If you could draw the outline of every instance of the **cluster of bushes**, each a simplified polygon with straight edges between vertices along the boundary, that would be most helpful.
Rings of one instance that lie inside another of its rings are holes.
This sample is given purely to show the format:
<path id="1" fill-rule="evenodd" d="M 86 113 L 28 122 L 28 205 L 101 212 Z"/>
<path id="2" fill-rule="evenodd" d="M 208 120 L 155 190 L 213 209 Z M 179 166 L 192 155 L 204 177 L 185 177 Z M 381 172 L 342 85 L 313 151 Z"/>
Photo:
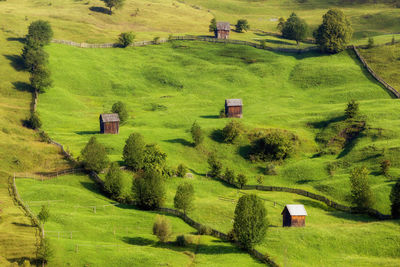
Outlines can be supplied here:
<path id="1" fill-rule="evenodd" d="M 216 158 L 215 154 L 211 154 L 208 158 L 209 170 L 208 174 L 212 177 L 219 178 L 224 180 L 230 184 L 235 185 L 239 186 L 238 187 L 242 188 L 247 184 L 248 180 L 246 176 L 247 175 L 241 174 L 235 175 L 234 171 L 228 168 L 227 167 L 224 174 L 222 174 L 223 164 Z"/>
<path id="2" fill-rule="evenodd" d="M 345 16 L 343 12 L 338 9 L 330 9 L 327 13 L 323 15 L 323 23 L 312 33 L 321 51 L 329 53 L 337 53 L 343 51 L 346 47 L 347 44 L 351 39 L 353 32 L 349 19 Z M 294 13 L 292 13 L 288 19 L 280 18 L 277 28 L 281 31 L 283 37 L 291 40 L 295 40 L 298 43 L 305 40 L 309 33 L 309 28 L 306 22 Z"/>
<path id="3" fill-rule="evenodd" d="M 236 32 L 241 33 L 250 29 L 250 26 L 247 20 L 245 19 L 239 19 L 235 25 L 235 30 Z M 209 27 L 209 32 L 215 32 L 217 29 L 217 22 L 216 18 L 212 18 L 214 19 L 211 19 Z"/>

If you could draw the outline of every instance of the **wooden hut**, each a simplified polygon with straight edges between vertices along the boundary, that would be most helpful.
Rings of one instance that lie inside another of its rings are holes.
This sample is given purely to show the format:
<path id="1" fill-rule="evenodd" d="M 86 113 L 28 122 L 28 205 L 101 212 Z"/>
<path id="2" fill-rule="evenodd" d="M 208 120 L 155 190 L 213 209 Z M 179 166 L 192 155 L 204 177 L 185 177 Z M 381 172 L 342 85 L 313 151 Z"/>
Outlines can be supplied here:
<path id="1" fill-rule="evenodd" d="M 226 117 L 231 118 L 242 118 L 242 100 L 240 99 L 226 99 L 225 102 L 225 113 Z"/>
<path id="2" fill-rule="evenodd" d="M 119 116 L 117 113 L 114 113 L 110 114 L 101 114 L 99 118 L 100 122 L 100 132 L 104 134 L 118 134 L 119 132 L 119 123 L 120 121 Z"/>
<path id="3" fill-rule="evenodd" d="M 297 204 L 299 205 L 286 205 L 284 209 L 281 214 L 282 214 L 283 218 L 283 227 L 304 227 L 305 225 L 305 218 L 307 215 L 307 213 L 303 205 Z"/>
<path id="4" fill-rule="evenodd" d="M 215 37 L 218 39 L 229 39 L 230 29 L 230 23 L 226 22 L 217 22 L 217 28 L 215 32 Z"/>

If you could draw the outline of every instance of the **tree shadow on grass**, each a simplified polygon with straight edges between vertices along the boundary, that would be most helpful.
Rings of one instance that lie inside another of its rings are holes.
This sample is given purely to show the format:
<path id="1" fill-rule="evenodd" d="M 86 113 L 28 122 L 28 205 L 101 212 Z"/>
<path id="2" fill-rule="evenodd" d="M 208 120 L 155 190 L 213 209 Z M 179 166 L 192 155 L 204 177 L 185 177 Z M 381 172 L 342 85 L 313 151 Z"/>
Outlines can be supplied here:
<path id="1" fill-rule="evenodd" d="M 265 42 L 268 43 L 281 45 L 285 45 L 296 46 L 296 44 L 292 43 L 286 41 L 276 40 L 265 39 Z"/>
<path id="2" fill-rule="evenodd" d="M 213 130 L 210 136 L 211 139 L 217 142 L 222 143 L 224 142 L 223 131 L 220 129 L 215 129 L 217 130 Z"/>
<path id="3" fill-rule="evenodd" d="M 140 237 L 123 237 L 122 240 L 124 242 L 131 245 L 142 246 L 147 246 L 151 245 L 155 243 L 154 241 L 146 238 Z"/>
<path id="4" fill-rule="evenodd" d="M 341 116 L 333 117 L 333 118 L 325 120 L 314 122 L 309 123 L 310 126 L 317 129 L 321 129 L 327 127 L 329 124 L 337 122 L 343 121 L 347 118 L 343 115 Z"/>
<path id="5" fill-rule="evenodd" d="M 6 39 L 8 40 L 6 41 L 14 41 L 22 43 L 25 43 L 26 39 L 25 38 L 17 37 L 10 37 Z"/>
<path id="6" fill-rule="evenodd" d="M 200 173 L 196 171 L 193 169 L 189 169 L 189 171 L 197 176 L 207 177 L 206 176 L 206 174 L 204 173 Z"/>
<path id="7" fill-rule="evenodd" d="M 13 82 L 12 84 L 16 90 L 23 92 L 33 92 L 33 89 L 30 84 L 29 84 L 25 82 L 21 82 L 17 81 L 19 82 Z"/>
<path id="8" fill-rule="evenodd" d="M 217 115 L 203 115 L 199 117 L 202 117 L 200 118 L 211 119 L 216 119 L 221 118 Z"/>
<path id="9" fill-rule="evenodd" d="M 12 222 L 13 225 L 24 227 L 36 227 L 34 225 L 26 224 L 24 223 Z"/>
<path id="10" fill-rule="evenodd" d="M 4 55 L 5 58 L 10 61 L 10 65 L 17 71 L 24 71 L 25 69 L 24 63 L 22 57 L 19 55 Z"/>
<path id="11" fill-rule="evenodd" d="M 311 182 L 314 182 L 314 180 L 308 179 L 304 179 L 296 181 L 296 184 L 307 184 Z"/>
<path id="12" fill-rule="evenodd" d="M 99 195 L 104 196 L 101 192 L 100 188 L 99 187 L 96 183 L 86 182 L 80 182 L 83 187 L 88 190 L 94 193 Z"/>
<path id="13" fill-rule="evenodd" d="M 101 132 L 99 131 L 76 131 L 75 133 L 79 135 L 91 135 L 98 134 Z"/>
<path id="14" fill-rule="evenodd" d="M 252 149 L 251 145 L 244 145 L 246 146 L 242 146 L 238 148 L 238 151 L 237 151 L 240 156 L 245 159 L 249 159 L 249 158 L 251 151 L 251 147 Z"/>
<path id="15" fill-rule="evenodd" d="M 309 199 L 295 199 L 294 201 L 302 204 L 306 206 L 312 207 L 315 208 L 326 211 L 334 211 L 334 209 L 321 202 L 315 200 Z"/>
<path id="16" fill-rule="evenodd" d="M 101 13 L 109 15 L 111 15 L 111 13 L 109 9 L 102 7 L 97 6 L 93 6 L 89 8 L 89 10 L 94 12 Z"/>
<path id="17" fill-rule="evenodd" d="M 194 146 L 193 143 L 190 142 L 182 138 L 175 138 L 177 139 L 163 140 L 164 142 L 173 143 L 175 144 L 176 143 L 182 144 L 184 146 L 192 147 Z"/>

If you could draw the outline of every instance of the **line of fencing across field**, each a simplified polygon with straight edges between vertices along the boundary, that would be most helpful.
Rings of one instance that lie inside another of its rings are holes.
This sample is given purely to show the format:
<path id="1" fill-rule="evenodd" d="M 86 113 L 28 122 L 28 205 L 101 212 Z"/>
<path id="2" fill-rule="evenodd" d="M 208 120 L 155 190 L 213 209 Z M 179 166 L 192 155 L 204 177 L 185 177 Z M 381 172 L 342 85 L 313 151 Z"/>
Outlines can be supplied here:
<path id="1" fill-rule="evenodd" d="M 396 89 L 391 86 L 386 82 L 376 73 L 370 68 L 368 64 L 364 58 L 359 52 L 357 47 L 353 46 L 352 47 L 357 57 L 370 74 L 380 83 L 390 92 L 397 98 L 400 98 L 400 94 Z"/>
<path id="2" fill-rule="evenodd" d="M 15 178 L 33 179 L 38 180 L 48 180 L 52 178 L 57 178 L 57 177 L 69 174 L 76 174 L 83 173 L 85 169 L 81 168 L 69 168 L 71 169 L 66 169 L 58 171 L 50 172 L 44 172 L 32 174 L 30 173 L 16 173 L 14 174 Z"/>

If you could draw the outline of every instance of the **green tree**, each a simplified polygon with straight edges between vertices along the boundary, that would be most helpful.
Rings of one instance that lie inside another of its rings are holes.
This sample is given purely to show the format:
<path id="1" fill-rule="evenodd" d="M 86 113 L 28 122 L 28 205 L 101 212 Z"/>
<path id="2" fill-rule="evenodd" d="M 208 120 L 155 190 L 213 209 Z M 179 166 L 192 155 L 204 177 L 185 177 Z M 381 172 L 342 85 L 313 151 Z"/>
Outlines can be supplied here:
<path id="1" fill-rule="evenodd" d="M 154 210 L 161 207 L 165 200 L 165 189 L 164 180 L 160 173 L 154 170 L 147 170 L 141 173 L 133 180 L 133 184 L 132 188 L 133 194 L 134 199 L 137 205 L 143 209 L 148 210 Z"/>
<path id="2" fill-rule="evenodd" d="M 213 177 L 220 177 L 222 168 L 222 163 L 218 160 L 214 154 L 212 154 L 208 157 L 208 161 L 210 172 L 209 170 L 209 175 Z"/>
<path id="3" fill-rule="evenodd" d="M 38 215 L 38 218 L 43 225 L 47 222 L 50 216 L 50 212 L 47 206 L 43 205 L 42 205 L 41 209 Z"/>
<path id="4" fill-rule="evenodd" d="M 123 151 L 123 158 L 126 165 L 131 168 L 135 171 L 141 170 L 143 168 L 144 164 L 144 153 L 146 145 L 145 143 L 142 135 L 138 133 L 132 133 L 128 138 L 126 141 Z"/>
<path id="5" fill-rule="evenodd" d="M 118 163 L 114 162 L 113 162 L 110 167 L 105 177 L 104 186 L 105 190 L 114 198 L 117 198 L 121 196 L 121 194 L 123 183 L 122 171 L 120 169 Z"/>
<path id="6" fill-rule="evenodd" d="M 40 47 L 34 46 L 27 44 L 25 44 L 25 45 L 22 52 L 22 58 L 24 62 L 24 64 L 26 68 L 29 72 L 33 72 L 34 71 L 40 67 L 47 65 L 48 61 L 48 54 Z"/>
<path id="7" fill-rule="evenodd" d="M 243 174 L 239 174 L 237 177 L 237 183 L 238 183 L 240 188 L 242 189 L 244 185 L 245 186 L 246 185 L 248 181 L 247 177 Z"/>
<path id="8" fill-rule="evenodd" d="M 353 32 L 350 22 L 344 14 L 343 12 L 337 9 L 330 9 L 323 17 L 323 22 L 314 33 L 315 38 L 317 43 L 322 51 L 330 53 L 337 53 L 343 51 L 346 47 L 346 45 L 351 39 Z"/>
<path id="9" fill-rule="evenodd" d="M 48 238 L 43 238 L 45 239 L 42 239 L 38 248 L 37 253 L 38 260 L 40 260 L 41 261 L 43 265 L 51 260 L 54 254 L 54 251 L 52 247 Z"/>
<path id="10" fill-rule="evenodd" d="M 48 21 L 38 20 L 33 22 L 32 22 L 28 28 L 28 35 L 26 36 L 27 42 L 33 44 L 33 43 L 40 46 L 48 45 L 50 42 L 53 36 L 53 32 L 50 24 Z"/>
<path id="11" fill-rule="evenodd" d="M 263 240 L 266 234 L 268 223 L 266 216 L 266 210 L 264 204 L 256 195 L 252 194 L 253 195 L 245 195 L 240 198 L 236 206 L 235 211 L 233 230 L 236 237 L 238 241 L 242 244 L 244 248 L 249 249 L 253 248 L 257 244 Z"/>
<path id="12" fill-rule="evenodd" d="M 356 117 L 358 115 L 359 111 L 359 103 L 354 100 L 350 100 L 352 101 L 349 101 L 345 110 L 345 115 L 347 119 L 351 119 Z"/>
<path id="13" fill-rule="evenodd" d="M 277 29 L 281 32 L 282 32 L 282 30 L 286 21 L 285 18 L 281 17 L 280 17 L 278 21 Z"/>
<path id="14" fill-rule="evenodd" d="M 294 13 L 292 13 L 287 21 L 283 23 L 283 26 L 281 31 L 283 37 L 291 40 L 295 40 L 299 45 L 299 42 L 304 40 L 307 36 L 308 32 L 309 29 L 307 24 L 304 20 L 300 18 Z"/>
<path id="15" fill-rule="evenodd" d="M 104 0 L 105 4 L 109 9 L 110 11 L 110 16 L 113 12 L 112 10 L 113 8 L 116 9 L 121 9 L 123 6 L 125 2 L 125 0 Z"/>
<path id="16" fill-rule="evenodd" d="M 40 65 L 32 71 L 31 72 L 30 80 L 32 88 L 39 93 L 44 93 L 46 89 L 47 89 L 52 86 L 52 82 L 50 70 L 44 65 Z"/>
<path id="17" fill-rule="evenodd" d="M 164 173 L 166 162 L 167 155 L 163 152 L 161 150 L 158 145 L 154 144 L 150 144 L 146 145 L 144 150 L 143 169 L 146 170 L 156 170 L 160 173 Z"/>
<path id="18" fill-rule="evenodd" d="M 121 122 L 122 123 L 126 122 L 129 117 L 125 103 L 119 101 L 115 103 L 114 103 L 112 107 L 112 112 L 114 113 L 118 113 L 119 117 L 119 118 Z"/>
<path id="19" fill-rule="evenodd" d="M 368 39 L 368 43 L 367 48 L 369 49 L 374 47 L 374 38 L 373 37 L 369 37 Z"/>
<path id="20" fill-rule="evenodd" d="M 135 34 L 134 36 L 133 32 L 124 32 L 119 35 L 118 43 L 120 46 L 125 48 L 126 47 L 130 46 L 133 42 L 135 38 Z"/>
<path id="21" fill-rule="evenodd" d="M 352 203 L 357 207 L 361 209 L 367 209 L 373 207 L 373 195 L 369 183 L 368 178 L 369 170 L 365 167 L 356 167 L 351 171 L 350 175 L 351 193 Z"/>
<path id="22" fill-rule="evenodd" d="M 247 20 L 245 19 L 239 19 L 237 22 L 236 26 L 235 24 L 236 30 L 237 32 L 242 33 L 244 31 L 248 31 L 250 28 L 250 26 Z"/>
<path id="23" fill-rule="evenodd" d="M 235 175 L 234 171 L 228 168 L 226 168 L 224 176 L 225 182 L 226 180 L 229 184 L 233 184 L 235 181 Z"/>
<path id="24" fill-rule="evenodd" d="M 252 143 L 251 153 L 253 158 L 257 160 L 269 161 L 274 160 L 283 160 L 290 156 L 294 148 L 293 141 L 288 135 L 283 132 L 279 131 L 272 131 L 267 133 L 262 137 L 255 140 Z"/>
<path id="25" fill-rule="evenodd" d="M 25 126 L 29 127 L 30 128 L 35 130 L 41 128 L 42 124 L 42 123 L 39 116 L 38 116 L 37 112 L 33 112 L 27 122 Z"/>
<path id="26" fill-rule="evenodd" d="M 243 131 L 243 127 L 242 123 L 236 120 L 232 120 L 226 124 L 222 131 L 222 135 L 224 139 L 224 142 L 231 143 L 233 143 L 240 135 Z"/>
<path id="27" fill-rule="evenodd" d="M 212 18 L 214 19 L 211 19 L 209 27 L 209 32 L 215 32 L 217 29 L 217 23 L 216 18 Z"/>
<path id="28" fill-rule="evenodd" d="M 186 174 L 188 170 L 186 166 L 183 164 L 179 164 L 177 168 L 176 175 L 179 177 L 183 177 L 181 178 L 185 177 Z"/>
<path id="29" fill-rule="evenodd" d="M 203 142 L 204 138 L 203 132 L 201 128 L 197 122 L 195 121 L 192 125 L 192 126 L 190 130 L 192 137 L 194 145 L 197 146 L 201 144 Z"/>
<path id="30" fill-rule="evenodd" d="M 194 193 L 194 189 L 191 183 L 186 182 L 184 183 L 179 185 L 176 192 L 174 199 L 174 206 L 176 209 L 183 210 L 184 214 L 193 209 Z"/>
<path id="31" fill-rule="evenodd" d="M 105 147 L 97 141 L 96 137 L 92 136 L 94 137 L 91 137 L 86 145 L 81 152 L 82 162 L 86 170 L 93 171 L 97 172 L 98 173 L 105 169 L 108 165 L 109 161 Z"/>
<path id="32" fill-rule="evenodd" d="M 172 233 L 172 229 L 171 225 L 169 221 L 165 216 L 161 215 L 157 215 L 156 219 L 153 225 L 153 234 L 156 235 L 159 240 L 163 243 L 167 242 Z"/>
<path id="33" fill-rule="evenodd" d="M 380 165 L 382 174 L 387 177 L 389 176 L 389 172 L 391 164 L 391 161 L 389 160 L 386 160 L 382 161 Z"/>
<path id="34" fill-rule="evenodd" d="M 258 176 L 257 177 L 257 182 L 260 186 L 261 185 L 264 183 L 264 176 L 260 175 Z"/>
<path id="35" fill-rule="evenodd" d="M 390 197 L 391 205 L 391 213 L 393 218 L 396 219 L 400 219 L 400 180 L 398 180 L 394 186 L 391 191 Z"/>

